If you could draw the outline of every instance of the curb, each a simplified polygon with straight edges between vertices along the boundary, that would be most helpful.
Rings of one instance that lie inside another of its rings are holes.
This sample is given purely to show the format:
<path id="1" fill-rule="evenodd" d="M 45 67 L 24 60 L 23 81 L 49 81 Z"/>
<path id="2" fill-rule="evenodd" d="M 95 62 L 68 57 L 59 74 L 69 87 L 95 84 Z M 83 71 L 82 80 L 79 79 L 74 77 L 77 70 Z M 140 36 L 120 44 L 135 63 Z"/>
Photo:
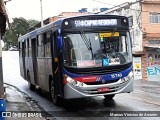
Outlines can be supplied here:
<path id="1" fill-rule="evenodd" d="M 6 94 L 6 107 L 14 108 L 12 110 L 11 108 L 11 113 L 12 111 L 15 112 L 19 112 L 19 115 L 21 112 L 21 114 L 25 112 L 25 111 L 27 112 L 31 112 L 31 113 L 33 112 L 42 113 L 44 116 L 38 118 L 34 117 L 26 118 L 28 117 L 19 117 L 11 118 L 13 117 L 8 118 L 8 117 L 5 119 L 9 120 L 22 120 L 20 119 L 28 120 L 32 119 L 33 120 L 46 120 L 46 117 L 44 117 L 50 115 L 39 105 L 38 104 L 36 101 L 37 100 L 34 100 L 25 93 L 20 90 L 16 87 L 7 83 L 3 83 L 5 84 Z M 17 106 L 19 107 L 16 107 Z M 7 113 L 7 110 L 6 111 Z"/>

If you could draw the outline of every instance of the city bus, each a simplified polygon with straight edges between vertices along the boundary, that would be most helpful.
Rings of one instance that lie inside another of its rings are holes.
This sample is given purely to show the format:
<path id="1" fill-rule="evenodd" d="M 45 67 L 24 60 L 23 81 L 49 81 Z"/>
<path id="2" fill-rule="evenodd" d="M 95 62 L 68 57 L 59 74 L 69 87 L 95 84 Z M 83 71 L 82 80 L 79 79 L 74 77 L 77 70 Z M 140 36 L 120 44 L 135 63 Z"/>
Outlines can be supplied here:
<path id="1" fill-rule="evenodd" d="M 127 17 L 123 16 L 113 15 L 87 15 L 83 16 L 74 16 L 76 17 L 63 18 L 48 24 L 40 28 L 34 30 L 18 38 L 19 44 L 19 54 L 20 68 L 21 76 L 28 81 L 29 87 L 30 90 L 39 89 L 46 91 L 51 95 L 52 99 L 55 104 L 59 104 L 62 99 L 71 99 L 89 97 L 99 96 L 103 96 L 107 100 L 111 100 L 116 94 L 123 93 L 129 93 L 133 91 L 132 52 L 132 48 L 129 30 L 129 23 Z"/>

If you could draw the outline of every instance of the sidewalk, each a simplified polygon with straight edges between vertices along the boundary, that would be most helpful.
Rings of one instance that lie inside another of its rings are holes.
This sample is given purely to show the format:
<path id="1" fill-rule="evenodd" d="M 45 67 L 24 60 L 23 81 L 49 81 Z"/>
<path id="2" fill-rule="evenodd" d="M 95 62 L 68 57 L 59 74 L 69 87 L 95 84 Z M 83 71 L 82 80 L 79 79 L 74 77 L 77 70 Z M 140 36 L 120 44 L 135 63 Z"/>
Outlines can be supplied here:
<path id="1" fill-rule="evenodd" d="M 6 100 L 6 112 L 10 112 L 8 113 L 13 117 L 7 117 L 6 120 L 46 120 L 43 116 L 42 118 L 41 111 L 36 105 L 34 106 L 28 101 L 26 99 L 20 92 L 13 88 L 8 86 L 5 86 Z"/>

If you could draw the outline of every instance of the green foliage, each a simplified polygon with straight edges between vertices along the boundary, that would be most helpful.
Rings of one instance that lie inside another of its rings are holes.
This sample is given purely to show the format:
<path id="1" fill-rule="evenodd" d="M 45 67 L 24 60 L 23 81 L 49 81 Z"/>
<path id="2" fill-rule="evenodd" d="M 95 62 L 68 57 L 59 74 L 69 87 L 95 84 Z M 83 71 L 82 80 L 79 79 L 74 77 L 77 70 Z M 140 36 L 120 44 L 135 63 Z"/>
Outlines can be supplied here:
<path id="1" fill-rule="evenodd" d="M 28 19 L 29 27 L 30 28 L 34 26 L 39 23 L 39 21 L 31 19 L 29 21 Z"/>
<path id="2" fill-rule="evenodd" d="M 7 50 L 11 47 L 15 46 L 18 47 L 18 37 L 27 33 L 29 28 L 37 24 L 39 22 L 35 20 L 27 20 L 21 17 L 22 18 L 13 18 L 13 22 L 9 31 L 8 29 L 5 34 L 3 39 L 5 44 L 5 49 Z"/>

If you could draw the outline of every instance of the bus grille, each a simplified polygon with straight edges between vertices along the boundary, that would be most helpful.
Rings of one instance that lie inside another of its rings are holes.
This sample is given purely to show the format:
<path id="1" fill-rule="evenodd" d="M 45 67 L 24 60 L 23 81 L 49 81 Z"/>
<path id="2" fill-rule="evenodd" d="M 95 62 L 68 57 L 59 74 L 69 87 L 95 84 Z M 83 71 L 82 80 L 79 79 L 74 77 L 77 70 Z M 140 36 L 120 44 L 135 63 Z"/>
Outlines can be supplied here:
<path id="1" fill-rule="evenodd" d="M 97 94 L 110 93 L 116 92 L 122 89 L 129 81 L 125 82 L 124 82 L 120 84 L 118 84 L 115 86 L 109 87 L 109 91 L 105 92 L 98 92 L 98 90 L 96 89 L 92 89 L 83 91 L 84 93 L 92 95 Z"/>
<path id="2" fill-rule="evenodd" d="M 116 79 L 118 80 L 114 80 L 102 82 L 103 81 L 97 82 L 85 82 L 85 84 L 90 85 L 99 85 L 112 83 L 116 82 L 120 79 Z"/>
<path id="3" fill-rule="evenodd" d="M 123 71 L 132 66 L 132 63 L 128 63 L 128 64 L 116 66 L 110 66 L 104 67 L 100 67 L 94 68 L 96 67 L 92 68 L 77 68 L 69 67 L 65 67 L 66 71 L 67 71 L 74 74 L 85 75 L 101 75 L 110 74 Z"/>
<path id="4" fill-rule="evenodd" d="M 110 69 L 97 70 L 83 71 L 77 71 L 77 74 L 86 75 L 101 75 L 110 74 L 118 72 L 120 72 L 126 69 L 127 68 L 115 68 L 117 69 L 112 69 L 108 70 Z"/>

